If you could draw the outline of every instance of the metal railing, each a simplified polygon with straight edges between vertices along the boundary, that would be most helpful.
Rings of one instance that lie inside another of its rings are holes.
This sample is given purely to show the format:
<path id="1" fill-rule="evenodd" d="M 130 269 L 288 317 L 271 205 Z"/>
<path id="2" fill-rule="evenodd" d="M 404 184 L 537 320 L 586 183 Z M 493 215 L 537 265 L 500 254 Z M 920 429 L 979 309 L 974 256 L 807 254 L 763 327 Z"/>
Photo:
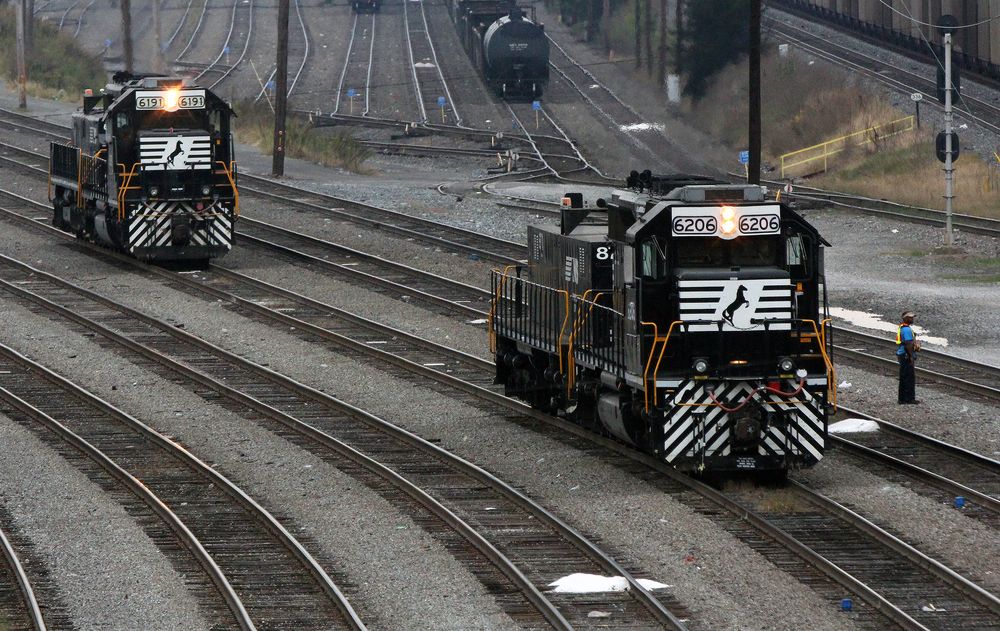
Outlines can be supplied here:
<path id="1" fill-rule="evenodd" d="M 828 171 L 828 158 L 849 148 L 869 144 L 876 144 L 882 140 L 915 129 L 915 117 L 911 115 L 880 125 L 875 125 L 859 131 L 832 139 L 816 145 L 784 154 L 780 156 L 780 171 L 782 179 L 786 178 L 788 170 L 805 165 L 810 165 L 798 176 Z"/>
<path id="2" fill-rule="evenodd" d="M 605 294 L 597 293 L 592 300 L 588 298 L 589 290 L 582 297 L 572 296 L 573 322 L 568 343 L 570 355 L 574 361 L 568 372 L 567 391 L 570 392 L 575 383 L 575 363 L 593 366 L 622 378 L 624 377 L 627 351 L 625 344 L 625 319 L 624 314 L 599 303 Z"/>
<path id="3" fill-rule="evenodd" d="M 511 268 L 507 267 L 504 271 L 496 270 L 491 271 L 491 292 L 493 296 L 489 320 L 493 350 L 497 350 L 494 336 L 501 336 L 527 344 L 558 356 L 560 372 L 565 372 L 567 364 L 567 326 L 570 314 L 569 293 L 534 283 L 509 273 Z"/>

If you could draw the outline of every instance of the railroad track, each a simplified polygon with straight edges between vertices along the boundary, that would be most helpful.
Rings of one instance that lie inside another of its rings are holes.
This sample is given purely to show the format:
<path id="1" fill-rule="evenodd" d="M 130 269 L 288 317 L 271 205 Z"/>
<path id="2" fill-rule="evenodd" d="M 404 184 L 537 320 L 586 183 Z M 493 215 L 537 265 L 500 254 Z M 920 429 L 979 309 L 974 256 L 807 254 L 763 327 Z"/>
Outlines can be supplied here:
<path id="1" fill-rule="evenodd" d="M 347 53 L 338 84 L 333 113 L 342 113 L 342 101 L 348 101 L 348 107 L 344 107 L 349 115 L 355 115 L 354 95 L 359 87 L 364 104 L 359 108 L 359 115 L 363 117 L 367 116 L 371 107 L 370 95 L 371 91 L 371 80 L 374 57 L 374 48 L 376 39 L 377 11 L 370 14 L 370 21 L 359 13 L 354 14 L 353 25 Z"/>
<path id="2" fill-rule="evenodd" d="M 180 63 L 184 57 L 189 52 L 202 28 L 209 9 L 209 4 L 212 0 L 198 0 L 201 4 L 201 9 L 194 27 L 189 36 L 184 46 L 181 50 L 174 58 L 174 63 Z M 184 22 L 182 21 L 177 30 L 173 33 L 169 39 L 171 45 L 179 33 Z"/>
<path id="3" fill-rule="evenodd" d="M 834 446 L 867 463 L 866 468 L 883 477 L 897 481 L 922 494 L 944 503 L 952 503 L 956 497 L 964 497 L 967 501 L 962 509 L 964 514 L 983 522 L 992 528 L 1000 531 L 1000 462 L 913 431 L 849 408 L 840 408 L 835 419 L 848 417 L 865 419 L 877 423 L 878 431 L 828 435 Z"/>
<path id="4" fill-rule="evenodd" d="M 219 75 L 208 86 L 211 90 L 229 77 L 232 72 L 240 65 L 247 53 L 253 33 L 253 26 L 254 0 L 249 0 L 247 4 L 243 4 L 240 0 L 234 0 L 228 33 L 217 55 L 193 78 L 196 82 L 212 75 Z M 243 47 L 234 63 L 222 65 L 220 62 L 231 54 L 231 44 L 235 32 L 244 38 Z"/>
<path id="5" fill-rule="evenodd" d="M 151 363 L 211 401 L 221 395 L 232 405 L 251 409 L 255 421 L 281 425 L 296 434 L 295 440 L 341 468 L 364 469 L 353 474 L 375 489 L 387 482 L 398 490 L 388 494 L 390 502 L 415 503 L 461 539 L 459 559 L 485 583 L 514 618 L 532 626 L 545 623 L 556 629 L 582 628 L 593 624 L 588 615 L 597 605 L 620 613 L 601 622 L 602 628 L 685 628 L 678 618 L 619 563 L 573 528 L 532 500 L 485 471 L 408 432 L 324 394 L 228 352 L 179 329 L 7 257 L 0 257 L 0 288 L 58 320 L 69 320 L 120 347 L 122 354 L 142 364 Z M 538 587 L 574 571 L 625 577 L 631 589 L 602 596 L 544 593 Z"/>
<path id="6" fill-rule="evenodd" d="M 297 68 L 288 84 L 286 96 L 291 97 L 308 64 L 310 56 L 310 41 L 309 32 L 302 15 L 301 4 L 299 0 L 293 0 L 295 13 L 299 28 L 296 32 L 301 34 L 301 40 L 289 38 L 289 63 L 294 66 L 294 59 L 299 56 Z M 275 77 L 277 68 L 275 67 L 264 81 L 255 99 L 255 103 L 265 97 L 267 86 Z"/>
<path id="7" fill-rule="evenodd" d="M 789 537 L 780 528 L 776 528 L 765 519 L 761 518 L 758 524 L 755 520 L 756 533 L 741 532 L 743 525 L 730 524 L 723 526 L 731 529 L 751 545 L 763 550 L 773 547 L 775 538 L 795 550 L 795 554 L 799 557 L 798 563 L 807 558 L 809 564 L 814 564 L 822 569 L 822 573 L 834 577 L 841 588 L 828 587 L 823 590 L 825 594 L 832 594 L 846 586 L 884 614 L 902 620 L 902 624 L 908 628 L 924 628 L 911 619 L 911 614 L 918 617 L 922 614 L 912 612 L 904 613 L 877 592 L 873 591 L 867 586 L 858 582 L 827 561 L 814 549 L 804 545 L 797 539 Z M 533 417 L 534 413 L 496 394 L 454 376 L 456 369 L 455 364 L 447 364 L 447 368 L 417 368 L 415 362 L 409 360 L 410 370 L 425 371 L 424 375 L 431 376 L 430 372 L 435 372 L 438 379 L 452 383 L 468 392 L 478 391 L 477 396 L 483 397 L 484 401 L 489 400 L 491 404 L 498 403 L 516 406 L 523 414 Z M 874 537 L 878 540 L 889 542 L 896 550 L 892 553 L 880 548 L 879 555 L 894 555 L 891 562 L 907 564 L 907 572 L 917 572 L 917 567 L 931 562 L 897 540 L 889 537 L 866 523 L 863 529 L 869 533 L 865 535 L 858 534 L 854 537 Z M 925 576 L 920 580 L 933 582 L 933 589 L 944 598 L 951 598 L 955 605 L 968 615 L 968 619 L 972 620 L 979 616 L 990 615 L 982 610 L 982 606 L 967 601 L 967 597 L 948 592 L 949 588 L 935 582 L 940 582 L 939 578 Z M 287 302 L 275 303 L 273 295 L 269 298 L 262 297 L 243 299 L 247 305 L 265 302 L 276 306 L 282 311 L 275 311 L 276 314 L 283 312 L 305 313 L 309 310 L 300 297 L 298 306 L 289 306 Z M 274 315 L 273 318 L 285 319 L 282 324 L 283 329 L 290 322 L 297 322 L 296 329 L 313 334 L 322 335 L 328 339 L 333 334 L 328 330 L 287 315 Z M 715 511 L 722 505 L 744 517 L 752 513 L 747 513 L 745 505 L 733 504 L 731 499 L 720 496 L 712 496 L 711 491 L 699 488 L 698 493 L 702 496 L 701 500 L 693 501 L 694 506 L 703 501 L 706 493 L 711 496 L 716 504 Z M 976 588 L 955 577 L 944 568 L 936 566 L 936 571 L 961 585 L 982 599 L 983 595 Z M 797 576 L 811 583 L 817 580 L 817 570 L 804 566 L 792 571 Z M 844 519 L 849 521 L 855 518 L 837 508 L 840 521 L 830 526 L 830 532 L 838 533 L 844 529 Z M 563 431 L 576 427 L 556 419 L 540 415 L 540 420 L 544 419 L 547 424 L 560 426 Z M 329 313 L 329 307 L 313 303 L 310 310 L 315 313 Z M 621 448 L 623 454 L 632 460 L 645 458 L 626 448 Z M 425 363 L 439 364 L 444 362 L 428 362 L 427 360 L 437 358 L 428 356 L 425 351 L 415 355 Z M 647 463 L 659 471 L 662 467 L 662 472 L 673 472 L 669 467 L 663 467 L 656 460 Z M 489 370 L 489 363 L 481 360 L 468 360 L 470 364 L 478 363 L 483 370 Z M 760 543 L 760 531 L 766 532 L 771 539 L 769 543 Z M 876 546 L 889 545 L 865 540 L 866 550 Z M 896 594 L 892 597 L 902 599 L 905 607 L 909 608 L 912 603 L 907 602 L 903 594 Z M 892 592 L 893 586 L 876 583 L 884 591 Z M 355 348 L 371 347 L 362 340 L 358 340 Z M 588 439 L 598 441 L 603 440 L 589 433 L 584 433 Z M 905 555 L 912 555 L 909 561 L 897 557 L 905 550 Z M 830 544 L 826 539 L 816 542 L 814 547 Z M 384 332 L 383 337 L 396 338 L 395 332 Z M 678 476 L 685 484 L 698 485 L 688 480 L 682 476 Z M 685 493 L 671 486 L 671 494 Z M 769 558 L 775 559 L 775 552 L 771 549 L 768 554 Z M 707 513 L 712 512 L 703 505 L 699 510 Z M 781 562 L 783 568 L 788 561 L 783 556 Z M 878 578 L 877 573 L 871 579 L 874 583 Z M 393 339 L 394 346 L 401 343 Z M 289 295 L 285 293 L 285 300 L 289 299 Z M 235 302 L 230 297 L 227 302 Z M 812 502 L 822 501 L 812 498 Z M 885 576 L 880 580 L 885 583 Z M 856 567 L 855 572 L 861 571 Z M 787 524 L 794 525 L 794 521 Z M 719 519 L 716 514 L 715 519 Z"/>
<path id="8" fill-rule="evenodd" d="M 245 630 L 274 625 L 319 629 L 365 629 L 348 602 L 327 574 L 292 535 L 271 515 L 235 485 L 168 438 L 10 348 L 0 345 L 0 399 L 5 407 L 46 427 L 104 469 L 163 522 L 158 541 L 168 532 L 195 561 L 184 564 L 188 579 L 218 593 L 212 623 L 234 624 Z M 40 277 L 9 265 L 0 270 L 0 289 L 30 294 L 45 283 Z M 72 294 L 54 288 L 50 297 L 67 306 L 74 300 Z M 160 545 L 168 556 L 176 557 L 169 542 Z"/>
<path id="9" fill-rule="evenodd" d="M 10 631 L 46 631 L 47 627 L 38 604 L 32 582 L 10 538 L 4 531 L 7 521 L 0 514 L 0 558 L 4 559 L 0 566 L 0 619 L 10 625 L 4 627 Z"/>
<path id="10" fill-rule="evenodd" d="M 423 1 L 419 3 L 420 14 L 411 16 L 409 7 L 412 2 L 404 1 L 404 24 L 414 87 L 416 92 L 421 121 L 439 120 L 441 124 L 449 123 L 461 127 L 462 119 L 457 109 L 449 87 L 441 69 L 429 30 Z M 439 99 L 444 99 L 443 105 Z"/>

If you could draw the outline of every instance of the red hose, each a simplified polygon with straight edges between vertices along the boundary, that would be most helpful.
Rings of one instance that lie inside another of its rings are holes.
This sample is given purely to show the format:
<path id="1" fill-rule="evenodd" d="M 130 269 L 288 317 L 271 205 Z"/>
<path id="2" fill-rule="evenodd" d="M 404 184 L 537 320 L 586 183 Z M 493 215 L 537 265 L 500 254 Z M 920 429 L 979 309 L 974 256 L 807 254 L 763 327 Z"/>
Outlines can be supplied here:
<path id="1" fill-rule="evenodd" d="M 759 387 L 748 393 L 742 402 L 734 408 L 728 408 L 715 397 L 714 390 L 708 390 L 708 394 L 713 402 L 726 413 L 734 413 L 740 410 L 748 404 L 753 397 L 761 391 L 765 390 L 783 397 L 788 398 L 795 396 L 801 393 L 805 384 L 805 380 L 803 377 L 799 382 L 797 389 L 790 393 L 768 386 Z"/>

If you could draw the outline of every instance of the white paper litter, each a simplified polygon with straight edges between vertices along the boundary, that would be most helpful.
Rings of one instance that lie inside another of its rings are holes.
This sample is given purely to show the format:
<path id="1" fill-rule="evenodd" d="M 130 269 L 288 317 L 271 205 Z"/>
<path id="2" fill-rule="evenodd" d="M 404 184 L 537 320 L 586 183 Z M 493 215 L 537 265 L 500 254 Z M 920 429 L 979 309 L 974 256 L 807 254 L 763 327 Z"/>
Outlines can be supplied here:
<path id="1" fill-rule="evenodd" d="M 850 433 L 873 432 L 878 431 L 878 423 L 874 421 L 865 419 L 851 418 L 831 424 L 828 431 L 831 433 Z"/>
<path id="2" fill-rule="evenodd" d="M 852 383 L 851 382 L 843 381 L 838 385 L 838 389 L 848 389 L 852 387 Z"/>
<path id="3" fill-rule="evenodd" d="M 611 612 L 607 612 L 594 610 L 589 612 L 587 616 L 589 618 L 607 618 L 611 616 Z"/>
<path id="4" fill-rule="evenodd" d="M 932 603 L 921 607 L 922 611 L 927 612 L 944 612 L 948 611 L 945 608 L 937 607 Z"/>
<path id="5" fill-rule="evenodd" d="M 549 584 L 549 587 L 553 587 L 552 592 L 559 593 L 595 593 L 628 591 L 628 581 L 623 577 L 607 577 L 582 573 L 576 573 L 559 579 Z M 666 588 L 671 586 L 647 579 L 638 579 L 639 583 L 646 589 L 650 590 Z"/>

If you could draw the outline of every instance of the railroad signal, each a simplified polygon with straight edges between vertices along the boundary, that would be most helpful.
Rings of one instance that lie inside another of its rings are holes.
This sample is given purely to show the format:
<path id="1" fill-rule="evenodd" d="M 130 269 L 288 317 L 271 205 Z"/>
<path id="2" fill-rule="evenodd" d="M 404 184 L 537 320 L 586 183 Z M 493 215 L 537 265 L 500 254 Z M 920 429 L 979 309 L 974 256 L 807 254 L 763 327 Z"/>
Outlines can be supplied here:
<path id="1" fill-rule="evenodd" d="M 951 67 L 952 103 L 957 103 L 961 98 L 961 88 L 960 68 L 952 62 Z M 945 94 L 946 76 L 945 68 L 939 64 L 937 69 L 936 94 L 938 99 L 941 104 L 945 104 Z"/>
<path id="2" fill-rule="evenodd" d="M 947 163 L 948 154 L 947 145 L 947 134 L 944 132 L 939 132 L 936 137 L 935 145 L 936 155 L 940 162 Z M 959 138 L 956 132 L 950 132 L 951 140 L 951 161 L 956 162 L 959 156 Z"/>

